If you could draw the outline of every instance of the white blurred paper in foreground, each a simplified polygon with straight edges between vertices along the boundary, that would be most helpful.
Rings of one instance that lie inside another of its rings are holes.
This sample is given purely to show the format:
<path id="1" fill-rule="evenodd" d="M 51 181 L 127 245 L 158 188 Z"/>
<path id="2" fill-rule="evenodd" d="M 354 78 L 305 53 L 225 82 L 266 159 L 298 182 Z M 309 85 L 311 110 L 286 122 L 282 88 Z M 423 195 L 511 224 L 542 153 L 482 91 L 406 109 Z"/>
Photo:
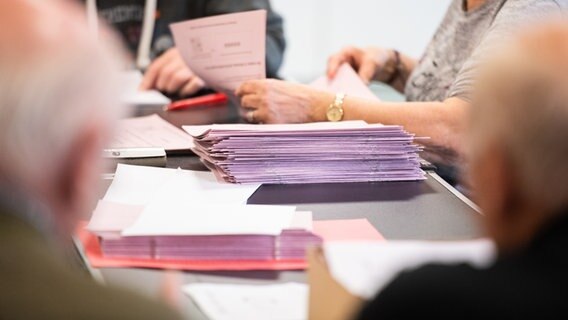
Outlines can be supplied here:
<path id="1" fill-rule="evenodd" d="M 340 242 L 324 244 L 324 252 L 332 276 L 351 293 L 365 299 L 370 299 L 392 281 L 400 272 L 417 268 L 430 263 L 448 264 L 469 263 L 476 267 L 483 268 L 492 263 L 495 255 L 495 246 L 490 240 L 475 240 L 473 241 L 439 242 L 417 241 L 360 242 Z"/>
<path id="2" fill-rule="evenodd" d="M 231 320 L 235 319 L 260 320 L 298 320 L 307 319 L 308 297 L 308 288 L 306 284 L 292 283 L 264 285 L 218 284 L 191 284 L 184 286 L 183 291 L 191 297 L 208 318 L 215 320 Z"/>

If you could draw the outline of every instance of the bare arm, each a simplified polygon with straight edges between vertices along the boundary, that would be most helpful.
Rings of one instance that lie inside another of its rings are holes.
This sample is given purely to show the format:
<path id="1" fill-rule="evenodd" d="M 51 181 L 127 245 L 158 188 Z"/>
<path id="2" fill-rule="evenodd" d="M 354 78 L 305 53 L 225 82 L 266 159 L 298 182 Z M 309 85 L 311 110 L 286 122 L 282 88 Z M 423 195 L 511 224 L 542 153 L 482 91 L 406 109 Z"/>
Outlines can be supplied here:
<path id="1" fill-rule="evenodd" d="M 459 160 L 462 153 L 461 134 L 464 129 L 465 115 L 469 104 L 460 98 L 450 98 L 442 102 L 380 102 L 351 96 L 347 96 L 343 103 L 344 115 L 343 120 L 364 120 L 369 123 L 380 123 L 388 125 L 401 125 L 408 131 L 420 137 L 430 137 L 419 141 L 427 148 L 423 154 L 425 159 L 441 164 L 454 164 Z M 242 112 L 250 114 L 245 118 L 262 123 L 293 123 L 327 121 L 326 115 L 328 107 L 334 101 L 334 94 L 329 92 L 316 90 L 308 86 L 277 80 L 253 80 L 242 85 L 236 93 L 241 99 Z"/>
<path id="2" fill-rule="evenodd" d="M 463 131 L 465 115 L 468 107 L 468 103 L 458 98 L 451 98 L 441 102 L 404 102 L 398 103 L 380 102 L 347 96 L 344 103 L 344 120 L 364 120 L 369 123 L 381 123 L 387 125 L 401 125 L 408 131 L 419 137 L 429 137 L 418 142 L 426 147 L 423 155 L 427 160 L 442 164 L 452 165 L 459 161 L 462 150 L 461 135 Z M 321 121 L 325 121 L 325 113 L 327 105 L 319 111 L 322 115 Z"/>

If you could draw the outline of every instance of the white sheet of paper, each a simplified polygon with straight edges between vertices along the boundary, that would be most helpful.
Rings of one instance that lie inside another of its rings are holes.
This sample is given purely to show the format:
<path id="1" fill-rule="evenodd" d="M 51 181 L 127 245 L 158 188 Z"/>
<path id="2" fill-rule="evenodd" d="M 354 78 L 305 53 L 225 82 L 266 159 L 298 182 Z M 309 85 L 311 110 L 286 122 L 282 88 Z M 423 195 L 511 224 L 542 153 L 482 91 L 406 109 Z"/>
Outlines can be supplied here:
<path id="1" fill-rule="evenodd" d="M 145 205 L 151 200 L 156 191 L 160 189 L 165 182 L 176 173 L 177 169 L 169 169 L 150 167 L 118 164 L 113 180 L 102 200 L 106 201 L 124 204 L 139 205 Z"/>
<path id="2" fill-rule="evenodd" d="M 122 78 L 124 89 L 123 95 L 121 97 L 121 101 L 127 105 L 138 106 L 163 106 L 168 104 L 172 101 L 157 90 L 142 91 L 138 89 L 143 78 L 143 76 L 141 72 L 137 70 L 131 70 L 123 73 Z"/>
<path id="3" fill-rule="evenodd" d="M 308 301 L 308 288 L 306 284 L 291 283 L 268 285 L 217 284 L 200 284 L 190 284 L 183 287 L 183 291 L 192 298 L 209 319 L 216 320 L 231 320 L 235 319 L 260 320 L 298 320 L 307 319 Z"/>
<path id="4" fill-rule="evenodd" d="M 172 202 L 178 199 L 189 199 L 196 204 L 244 204 L 249 197 L 257 190 L 260 184 L 243 185 L 223 183 L 218 182 L 213 173 L 206 171 L 196 171 L 136 166 L 119 164 L 112 183 L 102 200 L 119 203 L 138 205 L 145 205 L 155 198 L 165 202 Z"/>
<path id="5" fill-rule="evenodd" d="M 173 24 L 170 26 L 174 37 L 176 46 L 180 51 L 184 60 L 191 70 L 201 77 L 209 86 L 226 90 L 234 91 L 243 81 L 265 78 L 266 10 L 257 10 L 202 18 Z"/>
<path id="6" fill-rule="evenodd" d="M 294 206 L 248 205 L 209 205 L 195 204 L 195 201 L 185 198 L 172 202 L 154 201 L 147 205 L 134 224 L 123 230 L 122 236 L 165 236 L 198 235 L 279 235 L 283 230 L 290 228 L 295 212 Z"/>
<path id="7" fill-rule="evenodd" d="M 380 100 L 361 79 L 348 63 L 343 63 L 340 67 L 334 78 L 330 80 L 327 76 L 323 76 L 317 79 L 309 85 L 315 88 L 336 93 L 343 93 L 347 95 L 374 100 Z"/>
<path id="8" fill-rule="evenodd" d="M 327 262 L 332 276 L 349 291 L 353 294 L 369 300 L 387 285 L 402 271 L 414 269 L 429 263 L 454 264 L 466 262 L 480 268 L 486 267 L 492 263 L 495 255 L 495 246 L 488 240 L 474 240 L 472 241 L 440 242 L 412 241 L 366 242 L 333 242 L 324 244 L 324 250 Z"/>
<path id="9" fill-rule="evenodd" d="M 111 148 L 135 148 L 158 147 L 165 149 L 167 151 L 188 150 L 194 147 L 193 140 L 187 133 L 171 124 L 154 113 L 153 115 L 148 116 L 124 119 L 120 120 L 116 134 L 111 144 Z"/>
<path id="10" fill-rule="evenodd" d="M 298 211 L 294 214 L 290 227 L 290 229 L 300 229 L 312 232 L 313 228 L 313 215 L 311 211 Z"/>

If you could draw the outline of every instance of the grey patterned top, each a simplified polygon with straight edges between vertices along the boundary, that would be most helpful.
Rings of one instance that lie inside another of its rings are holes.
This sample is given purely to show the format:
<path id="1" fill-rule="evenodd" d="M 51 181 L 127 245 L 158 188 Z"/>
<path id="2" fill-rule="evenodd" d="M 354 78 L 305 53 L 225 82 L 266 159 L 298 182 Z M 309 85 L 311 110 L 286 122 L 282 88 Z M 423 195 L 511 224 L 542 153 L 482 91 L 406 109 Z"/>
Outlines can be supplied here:
<path id="1" fill-rule="evenodd" d="M 422 57 L 410 76 L 405 87 L 405 94 L 408 101 L 442 101 L 450 97 L 457 97 L 469 101 L 477 67 L 492 48 L 501 43 L 516 30 L 524 25 L 537 21 L 552 14 L 561 12 L 561 8 L 567 7 L 568 0 L 489 0 L 484 4 L 471 12 L 466 12 L 464 8 L 465 0 L 453 0 L 442 22 Z"/>

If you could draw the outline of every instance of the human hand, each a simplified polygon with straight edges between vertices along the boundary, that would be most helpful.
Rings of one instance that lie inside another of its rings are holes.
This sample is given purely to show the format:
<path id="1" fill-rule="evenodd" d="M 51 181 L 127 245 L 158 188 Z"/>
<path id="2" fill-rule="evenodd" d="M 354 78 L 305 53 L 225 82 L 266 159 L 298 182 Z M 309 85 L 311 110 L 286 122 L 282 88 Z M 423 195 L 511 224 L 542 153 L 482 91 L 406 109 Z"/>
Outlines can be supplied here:
<path id="1" fill-rule="evenodd" d="M 327 76 L 330 78 L 334 78 L 340 66 L 344 63 L 349 63 L 355 70 L 363 81 L 368 84 L 372 80 L 384 81 L 390 75 L 382 76 L 381 71 L 391 58 L 392 52 L 391 50 L 375 47 L 369 47 L 364 49 L 355 47 L 346 47 L 337 53 L 332 55 L 328 60 L 327 69 Z"/>
<path id="2" fill-rule="evenodd" d="M 204 81 L 194 74 L 184 62 L 179 52 L 176 48 L 171 48 L 151 63 L 145 74 L 139 89 L 144 90 L 156 89 L 171 94 L 176 94 L 182 97 L 192 95 L 205 86 Z"/>
<path id="3" fill-rule="evenodd" d="M 325 121 L 325 111 L 328 105 L 333 102 L 334 97 L 332 93 L 318 90 L 305 85 L 272 79 L 265 80 L 254 80 L 243 83 L 236 91 L 236 95 L 240 98 L 241 104 L 241 116 L 251 123 L 301 123 L 308 122 Z"/>

